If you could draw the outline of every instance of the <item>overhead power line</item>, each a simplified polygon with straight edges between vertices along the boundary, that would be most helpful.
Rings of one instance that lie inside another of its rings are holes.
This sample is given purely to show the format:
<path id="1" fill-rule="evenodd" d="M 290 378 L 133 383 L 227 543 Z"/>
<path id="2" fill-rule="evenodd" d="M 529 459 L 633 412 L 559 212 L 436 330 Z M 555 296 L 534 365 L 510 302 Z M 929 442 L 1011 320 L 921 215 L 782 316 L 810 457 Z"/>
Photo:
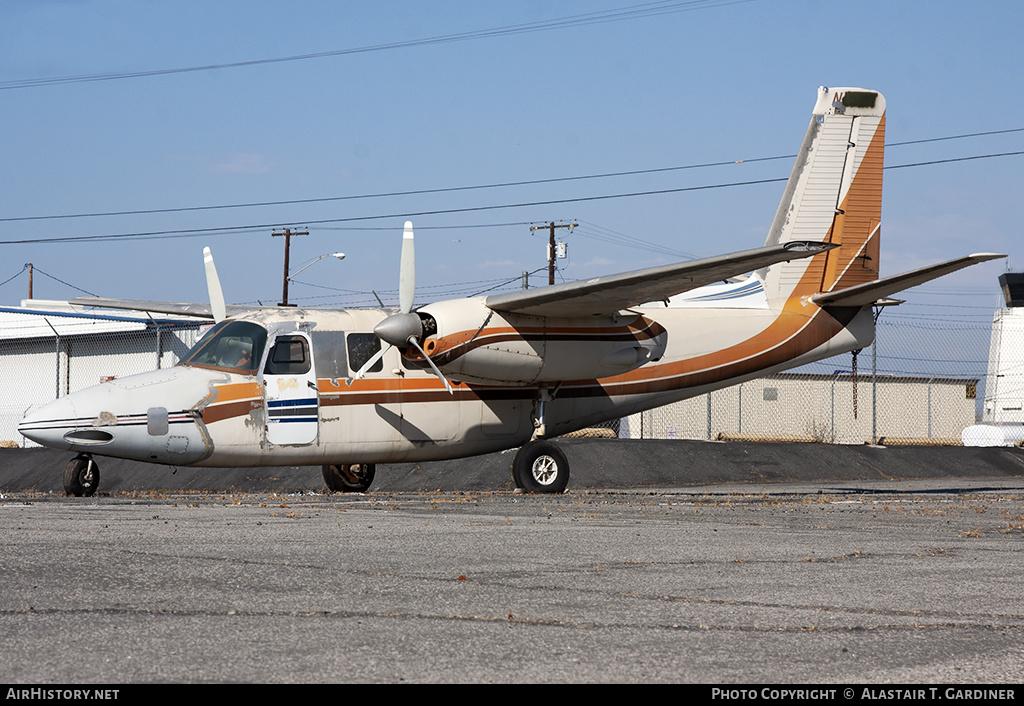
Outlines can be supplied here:
<path id="1" fill-rule="evenodd" d="M 29 266 L 27 262 L 20 271 L 19 270 L 16 274 L 12 276 L 0 283 L 0 287 L 1 287 L 12 281 L 17 278 L 23 273 L 28 270 Z"/>
<path id="2" fill-rule="evenodd" d="M 513 208 L 536 207 L 572 203 L 578 203 L 644 196 L 662 195 L 783 182 L 789 181 L 787 176 L 766 179 L 633 192 L 470 207 L 429 210 L 412 212 L 406 211 L 374 215 L 329 219 L 267 223 L 228 227 L 153 231 L 145 232 L 80 236 L 67 236 L 52 238 L 35 238 L 0 241 L 0 245 L 80 242 L 143 239 L 159 239 L 225 235 L 261 231 L 301 224 L 306 226 L 451 214 L 480 212 Z M 989 158 L 1024 155 L 1024 151 L 1010 152 L 940 160 L 910 164 L 885 166 L 884 170 L 931 165 Z"/>
<path id="3" fill-rule="evenodd" d="M 945 159 L 904 164 L 885 167 L 885 169 L 895 169 L 912 167 L 927 166 L 931 165 L 967 161 L 991 158 L 1001 157 L 1023 155 L 1024 151 L 1015 151 L 1013 152 L 997 153 Z"/>
<path id="4" fill-rule="evenodd" d="M 676 258 L 685 259 L 697 259 L 696 255 L 671 248 L 667 246 L 616 231 L 585 221 L 580 221 L 581 225 L 576 228 L 576 232 L 581 236 L 602 242 L 630 247 L 654 252 Z"/>
<path id="5" fill-rule="evenodd" d="M 313 198 L 190 207 L 116 211 L 0 218 L 0 222 L 6 222 L 133 215 L 144 215 L 198 211 L 322 203 L 355 200 L 445 193 L 536 185 L 606 178 L 652 174 L 675 171 L 794 158 L 795 154 L 782 156 L 676 166 L 585 175 L 448 187 Z"/>
<path id="6" fill-rule="evenodd" d="M 552 19 L 416 39 L 288 56 L 182 67 L 121 72 L 111 72 L 44 78 L 25 79 L 0 82 L 0 90 L 8 90 L 60 85 L 130 79 L 293 62 L 440 44 L 620 21 L 750 2 L 754 0 L 662 0 L 658 1 Z"/>
<path id="7" fill-rule="evenodd" d="M 637 192 L 514 203 L 472 207 L 441 209 L 413 212 L 406 211 L 384 214 L 331 219 L 304 220 L 300 223 L 305 226 L 400 218 L 408 218 L 432 215 L 479 212 L 512 208 L 533 207 L 633 197 L 715 189 L 787 181 L 785 177 L 769 179 Z M 298 224 L 299 222 L 268 223 L 229 227 L 152 231 L 146 232 L 81 236 L 67 236 L 52 238 L 37 238 L 0 241 L 0 245 L 40 243 L 56 243 L 137 239 L 173 238 L 236 234 L 247 231 L 261 231 L 271 228 L 280 228 Z"/>
<path id="8" fill-rule="evenodd" d="M 560 177 L 469 185 L 339 196 L 199 206 L 57 214 L 0 218 L 0 222 L 16 222 L 46 220 L 146 215 L 292 205 L 303 205 L 366 199 L 447 193 L 514 187 L 643 175 L 743 164 L 749 164 L 795 158 L 794 154 L 736 160 L 723 160 L 693 164 Z M 886 144 L 886 148 L 1020 132 L 1024 132 L 1024 127 L 904 141 Z M 1017 153 L 1005 153 L 1001 155 L 982 155 L 987 156 L 1003 156 Z M 969 157 L 964 159 L 976 159 L 981 157 Z M 920 166 L 916 164 L 898 166 Z"/>
<path id="9" fill-rule="evenodd" d="M 99 296 L 94 293 L 88 291 L 54 276 L 42 270 L 39 267 L 26 262 L 16 274 L 0 283 L 0 288 L 17 278 L 26 271 L 31 269 L 59 283 L 86 294 L 93 296 Z M 31 279 L 29 290 L 31 291 Z"/>
<path id="10" fill-rule="evenodd" d="M 34 266 L 35 271 L 59 283 L 91 296 L 99 296 L 94 293 L 76 286 L 41 270 L 38 266 Z"/>

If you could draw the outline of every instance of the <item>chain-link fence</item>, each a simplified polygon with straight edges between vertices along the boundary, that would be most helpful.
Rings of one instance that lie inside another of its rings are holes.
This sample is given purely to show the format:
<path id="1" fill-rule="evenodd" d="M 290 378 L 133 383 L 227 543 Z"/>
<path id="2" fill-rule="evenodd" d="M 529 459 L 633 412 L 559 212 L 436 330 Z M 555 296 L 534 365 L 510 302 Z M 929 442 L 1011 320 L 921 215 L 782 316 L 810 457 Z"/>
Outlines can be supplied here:
<path id="1" fill-rule="evenodd" d="M 618 435 L 635 438 L 791 441 L 856 444 L 875 442 L 886 444 L 959 444 L 963 429 L 978 422 L 1024 422 L 1024 311 L 1008 310 L 998 311 L 995 323 L 907 320 L 885 315 L 877 323 L 875 344 L 857 353 L 827 359 L 786 373 L 775 374 L 629 417 Z"/>
<path id="2" fill-rule="evenodd" d="M 689 400 L 631 416 L 629 420 L 630 435 L 639 438 L 674 438 L 736 440 L 795 441 L 855 444 L 877 439 L 886 444 L 934 443 L 958 443 L 962 429 L 976 422 L 977 378 L 894 377 L 838 371 L 831 375 L 807 373 L 781 373 L 750 381 Z"/>

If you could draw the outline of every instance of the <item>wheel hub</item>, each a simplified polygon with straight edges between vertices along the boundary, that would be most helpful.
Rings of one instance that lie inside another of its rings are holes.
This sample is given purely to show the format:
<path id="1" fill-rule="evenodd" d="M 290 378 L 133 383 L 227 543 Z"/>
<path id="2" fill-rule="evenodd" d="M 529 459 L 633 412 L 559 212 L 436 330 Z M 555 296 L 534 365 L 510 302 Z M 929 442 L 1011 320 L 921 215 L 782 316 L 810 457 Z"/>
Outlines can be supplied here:
<path id="1" fill-rule="evenodd" d="M 534 479 L 541 485 L 550 485 L 557 478 L 558 472 L 557 460 L 547 455 L 541 455 L 533 462 L 531 470 Z"/>

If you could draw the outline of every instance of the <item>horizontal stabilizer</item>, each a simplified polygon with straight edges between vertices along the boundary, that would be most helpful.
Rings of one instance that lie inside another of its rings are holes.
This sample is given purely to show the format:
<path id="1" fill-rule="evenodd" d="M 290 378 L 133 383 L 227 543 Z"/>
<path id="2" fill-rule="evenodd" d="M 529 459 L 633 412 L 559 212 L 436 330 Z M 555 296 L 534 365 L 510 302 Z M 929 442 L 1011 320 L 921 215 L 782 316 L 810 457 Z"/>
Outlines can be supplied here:
<path id="1" fill-rule="evenodd" d="M 990 260 L 1007 257 L 1003 254 L 987 253 L 978 253 L 956 259 L 831 292 L 822 292 L 811 297 L 811 301 L 820 306 L 868 306 L 876 301 L 966 267 Z"/>
<path id="2" fill-rule="evenodd" d="M 818 242 L 792 241 L 735 253 L 562 284 L 486 297 L 485 304 L 491 310 L 549 317 L 572 317 L 606 315 L 641 304 L 667 299 L 671 296 L 780 262 L 809 257 L 837 246 Z"/>

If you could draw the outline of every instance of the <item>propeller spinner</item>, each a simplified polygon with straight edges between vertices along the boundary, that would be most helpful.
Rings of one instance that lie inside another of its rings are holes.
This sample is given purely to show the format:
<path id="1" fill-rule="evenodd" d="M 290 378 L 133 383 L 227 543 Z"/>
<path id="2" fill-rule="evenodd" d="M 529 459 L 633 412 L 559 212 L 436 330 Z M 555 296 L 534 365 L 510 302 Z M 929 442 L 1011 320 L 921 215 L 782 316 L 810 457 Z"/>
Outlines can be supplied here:
<path id="1" fill-rule="evenodd" d="M 362 379 L 365 375 L 392 347 L 403 348 L 412 346 L 420 353 L 430 366 L 434 373 L 444 384 L 450 394 L 454 394 L 452 386 L 422 348 L 419 340 L 423 335 L 423 323 L 419 316 L 412 312 L 415 294 L 415 267 L 413 227 L 411 221 L 405 221 L 400 266 L 399 291 L 399 313 L 389 316 L 374 327 L 374 333 L 384 342 L 388 344 L 367 361 L 353 377 L 346 379 L 349 386 L 354 379 Z"/>

